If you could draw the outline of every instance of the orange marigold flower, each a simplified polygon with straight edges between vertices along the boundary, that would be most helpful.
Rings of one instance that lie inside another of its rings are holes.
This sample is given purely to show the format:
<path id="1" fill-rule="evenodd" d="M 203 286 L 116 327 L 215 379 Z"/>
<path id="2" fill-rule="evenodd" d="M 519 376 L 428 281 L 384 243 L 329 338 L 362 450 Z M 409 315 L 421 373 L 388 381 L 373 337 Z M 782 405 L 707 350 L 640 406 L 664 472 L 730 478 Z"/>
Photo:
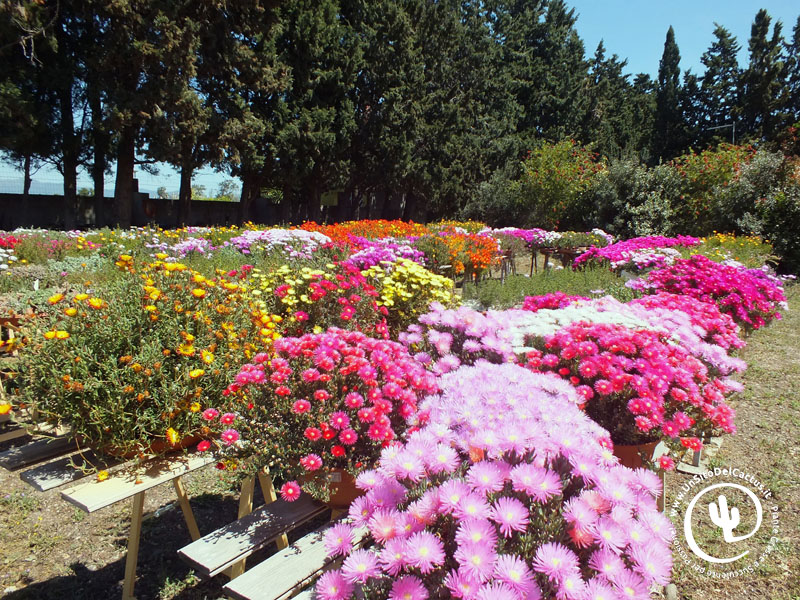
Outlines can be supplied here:
<path id="1" fill-rule="evenodd" d="M 127 385 L 123 388 L 123 392 L 126 393 L 131 393 L 134 391 L 134 387 L 131 385 Z"/>
<path id="2" fill-rule="evenodd" d="M 60 293 L 58 293 L 53 295 L 48 298 L 48 303 L 52 305 L 56 304 L 64 299 L 64 295 Z"/>
<path id="3" fill-rule="evenodd" d="M 204 375 L 205 371 L 202 369 L 197 368 L 199 369 L 194 369 L 189 372 L 190 378 L 195 379 Z"/>
<path id="4" fill-rule="evenodd" d="M 65 340 L 69 338 L 70 334 L 66 331 L 62 330 L 59 330 L 55 332 L 55 337 L 60 340 Z"/>
<path id="5" fill-rule="evenodd" d="M 206 294 L 206 290 L 199 288 L 194 288 L 191 293 L 194 297 L 199 298 L 203 298 Z"/>
<path id="6" fill-rule="evenodd" d="M 133 363 L 131 366 L 132 369 L 137 373 L 141 372 L 143 368 L 141 364 L 137 363 Z"/>

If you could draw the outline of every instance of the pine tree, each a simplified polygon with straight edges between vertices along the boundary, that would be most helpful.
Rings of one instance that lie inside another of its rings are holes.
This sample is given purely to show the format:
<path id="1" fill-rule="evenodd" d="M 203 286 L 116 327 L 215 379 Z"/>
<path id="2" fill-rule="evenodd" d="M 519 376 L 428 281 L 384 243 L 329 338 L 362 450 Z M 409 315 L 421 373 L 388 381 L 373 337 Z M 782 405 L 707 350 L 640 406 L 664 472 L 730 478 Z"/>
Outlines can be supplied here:
<path id="1" fill-rule="evenodd" d="M 786 73 L 787 102 L 786 103 L 787 119 L 790 124 L 794 124 L 800 121 L 800 15 L 794 25 L 791 43 L 787 43 L 785 48 L 787 57 L 786 64 L 787 68 Z"/>
<path id="2" fill-rule="evenodd" d="M 702 129 L 702 123 L 701 92 L 699 82 L 699 78 L 689 70 L 684 72 L 682 87 L 680 93 L 680 109 L 683 121 L 682 137 L 680 146 L 676 154 L 683 154 L 690 148 L 698 145 Z"/>
<path id="3" fill-rule="evenodd" d="M 782 58 L 783 39 L 782 34 L 782 25 L 779 20 L 774 24 L 771 38 L 769 32 L 771 18 L 765 9 L 758 11 L 752 26 L 749 44 L 749 63 L 740 80 L 740 100 L 737 109 L 737 116 L 742 125 L 743 133 L 756 140 L 769 139 L 781 127 L 783 119 L 782 109 L 786 99 L 782 92 L 785 76 L 785 64 Z"/>
<path id="4" fill-rule="evenodd" d="M 673 29 L 671 25 L 667 33 L 662 57 L 660 61 L 658 75 L 658 82 L 656 90 L 656 107 L 654 127 L 654 157 L 660 160 L 668 160 L 677 155 L 683 143 L 683 117 L 681 113 L 680 102 L 681 89 L 680 84 L 680 56 Z"/>
<path id="5" fill-rule="evenodd" d="M 700 141 L 704 146 L 713 140 L 730 139 L 730 132 L 725 129 L 710 129 L 714 127 L 733 126 L 733 113 L 737 103 L 737 89 L 740 73 L 737 56 L 741 46 L 727 29 L 715 23 L 714 35 L 716 39 L 702 56 L 701 61 L 706 70 L 700 79 L 699 112 Z"/>
<path id="6" fill-rule="evenodd" d="M 631 128 L 631 139 L 630 146 L 640 160 L 647 163 L 653 162 L 653 146 L 656 105 L 656 85 L 648 74 L 641 74 L 636 76 L 624 100 L 624 104 L 630 110 Z"/>

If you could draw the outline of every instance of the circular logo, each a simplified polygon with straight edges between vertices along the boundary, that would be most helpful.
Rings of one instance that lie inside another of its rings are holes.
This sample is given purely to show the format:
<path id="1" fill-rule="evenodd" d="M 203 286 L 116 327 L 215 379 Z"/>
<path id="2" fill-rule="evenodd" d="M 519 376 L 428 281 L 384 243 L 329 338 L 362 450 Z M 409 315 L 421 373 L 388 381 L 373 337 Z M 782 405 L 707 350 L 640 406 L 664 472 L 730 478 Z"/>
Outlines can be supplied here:
<path id="1" fill-rule="evenodd" d="M 716 468 L 697 474 L 671 492 L 667 511 L 678 531 L 674 541 L 676 561 L 681 561 L 694 571 L 711 577 L 725 579 L 755 572 L 758 566 L 768 560 L 778 540 L 780 511 L 770 489 L 761 481 L 746 470 L 735 467 Z"/>

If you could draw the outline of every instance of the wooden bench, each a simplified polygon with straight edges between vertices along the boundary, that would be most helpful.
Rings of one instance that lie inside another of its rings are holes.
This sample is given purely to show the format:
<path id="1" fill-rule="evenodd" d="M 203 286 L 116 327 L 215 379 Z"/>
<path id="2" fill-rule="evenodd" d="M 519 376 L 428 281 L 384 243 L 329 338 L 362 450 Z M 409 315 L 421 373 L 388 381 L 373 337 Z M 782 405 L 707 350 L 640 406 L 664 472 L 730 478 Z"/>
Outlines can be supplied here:
<path id="1" fill-rule="evenodd" d="M 328 557 L 324 545 L 324 535 L 333 524 L 326 525 L 306 535 L 285 549 L 278 552 L 225 585 L 223 589 L 227 595 L 236 600 L 285 600 L 291 597 L 309 600 L 314 597 L 313 588 L 310 584 L 325 570 L 339 561 Z M 359 528 L 355 532 L 356 547 L 360 547 L 366 538 L 367 528 Z"/>

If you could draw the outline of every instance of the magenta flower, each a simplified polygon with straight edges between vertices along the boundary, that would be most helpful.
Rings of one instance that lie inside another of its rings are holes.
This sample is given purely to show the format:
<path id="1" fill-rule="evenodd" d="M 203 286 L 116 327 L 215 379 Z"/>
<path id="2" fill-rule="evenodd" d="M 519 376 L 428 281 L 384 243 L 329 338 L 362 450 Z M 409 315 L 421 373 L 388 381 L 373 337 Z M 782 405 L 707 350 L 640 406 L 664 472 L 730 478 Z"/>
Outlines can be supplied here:
<path id="1" fill-rule="evenodd" d="M 476 543 L 482 543 L 487 544 L 493 547 L 497 541 L 497 533 L 495 528 L 488 520 L 466 519 L 461 521 L 455 535 L 455 539 L 458 544 Z"/>
<path id="2" fill-rule="evenodd" d="M 499 497 L 493 505 L 490 518 L 499 525 L 501 534 L 505 537 L 510 537 L 513 531 L 522 532 L 526 530 L 528 523 L 528 509 L 518 500 L 513 498 Z"/>
<path id="3" fill-rule="evenodd" d="M 342 568 L 342 574 L 347 581 L 354 583 L 366 583 L 369 579 L 377 576 L 380 572 L 377 556 L 375 553 L 365 550 L 355 550 L 345 559 Z"/>
<path id="4" fill-rule="evenodd" d="M 667 585 L 672 568 L 672 558 L 669 553 L 665 553 L 655 550 L 653 546 L 638 544 L 631 547 L 631 556 L 637 572 L 649 583 L 655 583 L 659 585 Z"/>
<path id="5" fill-rule="evenodd" d="M 395 576 L 403 570 L 407 564 L 406 559 L 406 540 L 401 538 L 393 538 L 384 544 L 384 546 L 379 555 L 379 562 L 383 570 L 391 576 Z"/>
<path id="6" fill-rule="evenodd" d="M 389 597 L 390 600 L 427 600 L 429 593 L 422 581 L 418 578 L 412 575 L 407 575 L 400 578 L 393 583 Z"/>
<path id="7" fill-rule="evenodd" d="M 399 520 L 399 515 L 396 511 L 383 508 L 378 508 L 372 515 L 368 523 L 368 527 L 373 538 L 379 542 L 384 543 L 398 535 L 401 524 Z"/>
<path id="8" fill-rule="evenodd" d="M 296 481 L 290 481 L 283 484 L 280 489 L 280 494 L 283 500 L 289 502 L 294 501 L 298 499 L 301 493 L 301 489 L 299 485 Z"/>
<path id="9" fill-rule="evenodd" d="M 429 532 L 422 531 L 412 535 L 407 541 L 405 554 L 407 563 L 419 569 L 422 574 L 428 574 L 437 566 L 443 564 L 445 557 L 443 544 L 438 538 Z"/>
<path id="10" fill-rule="evenodd" d="M 502 582 L 491 582 L 481 586 L 475 598 L 477 600 L 517 600 L 521 597 L 514 589 Z"/>
<path id="11" fill-rule="evenodd" d="M 533 563 L 533 569 L 537 572 L 547 575 L 550 580 L 557 581 L 561 581 L 568 575 L 577 572 L 579 569 L 578 559 L 574 552 L 562 544 L 550 542 L 542 545 L 537 549 Z"/>
<path id="12" fill-rule="evenodd" d="M 341 571 L 337 570 L 329 571 L 322 574 L 316 584 L 316 595 L 322 600 L 344 600 L 350 597 L 353 592 L 353 584 L 346 580 Z"/>
<path id="13" fill-rule="evenodd" d="M 495 567 L 495 577 L 503 583 L 507 585 L 513 590 L 521 596 L 527 598 L 535 584 L 532 574 L 526 562 L 516 555 L 499 555 Z"/>
<path id="14" fill-rule="evenodd" d="M 502 489 L 505 482 L 502 471 L 493 462 L 481 461 L 471 467 L 467 474 L 467 481 L 474 489 L 485 494 L 493 492 L 497 492 Z"/>
<path id="15" fill-rule="evenodd" d="M 316 454 L 311 453 L 301 458 L 299 462 L 305 469 L 309 471 L 313 471 L 317 470 L 321 467 L 323 463 L 321 458 Z"/>
<path id="16" fill-rule="evenodd" d="M 330 425 L 335 429 L 340 430 L 346 429 L 350 423 L 350 419 L 346 412 L 338 411 L 331 414 L 329 420 Z"/>
<path id="17" fill-rule="evenodd" d="M 559 477 L 553 472 L 546 469 L 539 468 L 529 464 L 522 464 L 512 469 L 510 476 L 513 487 L 516 491 L 520 491 L 524 492 L 539 502 L 546 502 L 552 497 L 561 493 L 561 482 Z"/>
<path id="18" fill-rule="evenodd" d="M 346 556 L 352 552 L 354 540 L 352 527 L 341 523 L 335 525 L 326 531 L 323 542 L 326 550 L 329 556 Z"/>
<path id="19" fill-rule="evenodd" d="M 460 519 L 472 518 L 475 519 L 486 519 L 492 514 L 492 510 L 484 496 L 473 493 L 469 493 L 460 499 L 454 511 L 455 516 Z"/>
<path id="20" fill-rule="evenodd" d="M 209 421 L 213 421 L 219 415 L 219 411 L 213 408 L 208 408 L 202 412 L 202 416 L 204 420 Z"/>
<path id="21" fill-rule="evenodd" d="M 444 584 L 453 596 L 457 598 L 472 599 L 475 595 L 480 587 L 480 581 L 461 568 L 456 571 L 450 571 L 445 578 Z"/>
<path id="22" fill-rule="evenodd" d="M 239 434 L 237 430 L 231 429 L 227 429 L 220 434 L 220 438 L 228 447 L 234 443 L 239 440 Z"/>
<path id="23" fill-rule="evenodd" d="M 483 582 L 489 580 L 493 573 L 495 564 L 497 559 L 497 555 L 493 547 L 486 543 L 478 543 L 469 542 L 460 545 L 454 554 L 454 558 L 458 561 L 465 573 Z"/>

